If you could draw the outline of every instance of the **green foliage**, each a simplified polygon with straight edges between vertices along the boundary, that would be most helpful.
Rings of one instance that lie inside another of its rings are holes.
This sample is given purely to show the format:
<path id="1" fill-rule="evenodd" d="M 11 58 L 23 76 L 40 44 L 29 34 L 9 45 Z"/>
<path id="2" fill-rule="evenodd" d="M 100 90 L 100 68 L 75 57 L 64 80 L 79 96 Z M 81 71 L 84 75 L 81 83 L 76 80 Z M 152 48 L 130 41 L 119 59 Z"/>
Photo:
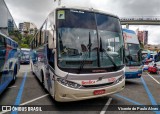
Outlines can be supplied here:
<path id="1" fill-rule="evenodd" d="M 29 45 L 25 44 L 21 44 L 20 47 L 23 48 L 29 48 Z"/>
<path id="2" fill-rule="evenodd" d="M 144 44 L 140 42 L 140 45 L 141 49 L 144 49 Z"/>
<path id="3" fill-rule="evenodd" d="M 139 40 L 140 45 L 141 49 L 144 49 L 144 44 Z"/>
<path id="4" fill-rule="evenodd" d="M 18 43 L 19 47 L 24 48 L 30 48 L 30 43 L 33 37 L 33 35 L 26 34 L 24 35 L 20 34 L 20 32 L 18 31 L 13 31 L 8 34 L 14 39 L 12 40 L 14 40 Z"/>

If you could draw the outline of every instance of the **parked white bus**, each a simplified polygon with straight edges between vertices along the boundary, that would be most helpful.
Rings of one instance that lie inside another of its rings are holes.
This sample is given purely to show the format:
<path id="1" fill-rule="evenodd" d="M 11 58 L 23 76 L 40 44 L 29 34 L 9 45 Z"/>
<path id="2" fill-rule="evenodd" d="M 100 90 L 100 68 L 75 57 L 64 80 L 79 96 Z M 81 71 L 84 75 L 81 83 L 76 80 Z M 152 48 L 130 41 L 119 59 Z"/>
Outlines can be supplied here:
<path id="1" fill-rule="evenodd" d="M 63 102 L 74 101 L 95 98 L 104 96 L 118 92 L 124 89 L 125 85 L 124 66 L 124 45 L 122 31 L 120 21 L 118 17 L 92 8 L 82 8 L 76 7 L 58 6 L 51 12 L 38 32 L 35 36 L 31 43 L 31 68 L 33 72 L 38 78 L 44 87 L 46 88 L 56 101 Z"/>
<path id="2" fill-rule="evenodd" d="M 30 62 L 30 49 L 26 48 L 21 48 L 21 56 L 20 63 L 23 64 L 21 63 L 25 64 L 29 64 Z"/>
<path id="3" fill-rule="evenodd" d="M 139 40 L 138 42 L 138 38 L 136 34 L 133 30 L 125 29 L 123 29 L 124 40 L 125 44 L 125 54 L 126 68 L 125 73 L 126 79 L 140 78 L 142 74 L 142 55 Z"/>

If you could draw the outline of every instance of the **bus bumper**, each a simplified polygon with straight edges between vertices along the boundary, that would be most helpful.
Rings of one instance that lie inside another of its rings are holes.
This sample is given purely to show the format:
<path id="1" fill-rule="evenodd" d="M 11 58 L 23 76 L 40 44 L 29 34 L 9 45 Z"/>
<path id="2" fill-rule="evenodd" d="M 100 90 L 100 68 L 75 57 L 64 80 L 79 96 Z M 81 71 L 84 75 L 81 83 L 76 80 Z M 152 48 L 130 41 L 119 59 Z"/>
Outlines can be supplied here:
<path id="1" fill-rule="evenodd" d="M 30 62 L 30 60 L 28 59 L 22 59 L 21 58 L 20 63 L 24 64 L 22 63 L 26 64 L 29 64 Z"/>
<path id="2" fill-rule="evenodd" d="M 125 72 L 125 75 L 126 79 L 141 78 L 142 74 L 142 71 L 138 71 L 136 72 Z"/>
<path id="3" fill-rule="evenodd" d="M 56 83 L 55 86 L 55 95 L 54 97 L 56 101 L 61 102 L 77 101 L 81 100 L 90 99 L 94 98 L 101 97 L 112 94 L 116 93 L 124 89 L 125 85 L 125 78 L 123 78 L 122 81 L 121 81 L 118 83 L 114 85 L 101 88 L 95 89 L 76 89 L 67 87 L 63 85 L 56 81 L 54 82 Z M 96 95 L 93 94 L 95 90 L 105 90 L 105 93 L 104 94 Z"/>

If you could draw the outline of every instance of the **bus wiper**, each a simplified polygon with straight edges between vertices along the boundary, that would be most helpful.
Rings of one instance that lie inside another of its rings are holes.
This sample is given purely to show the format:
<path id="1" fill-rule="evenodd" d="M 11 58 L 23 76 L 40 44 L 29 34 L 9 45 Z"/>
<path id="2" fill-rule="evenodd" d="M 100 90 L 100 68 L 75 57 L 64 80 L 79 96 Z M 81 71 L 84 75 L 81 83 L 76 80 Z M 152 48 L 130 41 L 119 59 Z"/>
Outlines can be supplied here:
<path id="1" fill-rule="evenodd" d="M 78 70 L 78 73 L 80 73 L 84 66 L 86 60 L 88 56 L 87 52 L 86 54 L 85 52 L 84 59 L 81 61 L 80 66 Z"/>
<path id="2" fill-rule="evenodd" d="M 91 41 L 91 36 L 89 31 L 89 43 L 87 47 L 88 47 L 89 51 L 89 57 L 90 59 L 91 49 L 92 44 Z"/>
<path id="3" fill-rule="evenodd" d="M 79 74 L 83 68 L 85 64 L 85 62 L 87 58 L 88 54 L 87 56 L 87 53 L 85 53 L 84 58 L 81 62 L 80 65 L 78 72 Z M 91 47 L 92 45 L 91 40 L 91 36 L 89 31 L 89 45 L 88 43 L 87 47 L 89 50 L 89 57 L 90 59 Z"/>
<path id="4" fill-rule="evenodd" d="M 140 49 L 137 51 L 138 57 L 138 61 L 141 62 L 142 60 L 142 54 L 141 53 L 142 49 Z"/>
<path id="5" fill-rule="evenodd" d="M 116 64 L 112 58 L 107 52 L 106 50 L 102 48 L 102 41 L 100 36 L 100 52 L 105 52 L 105 54 L 109 59 L 113 65 L 115 69 L 119 69 L 118 68 Z"/>

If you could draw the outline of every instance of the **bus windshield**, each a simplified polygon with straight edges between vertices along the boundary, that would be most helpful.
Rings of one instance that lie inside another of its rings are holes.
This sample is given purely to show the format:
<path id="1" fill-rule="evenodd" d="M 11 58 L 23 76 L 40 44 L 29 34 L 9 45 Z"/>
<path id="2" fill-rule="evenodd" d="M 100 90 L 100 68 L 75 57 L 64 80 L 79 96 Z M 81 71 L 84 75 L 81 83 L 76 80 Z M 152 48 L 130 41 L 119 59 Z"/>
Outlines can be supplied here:
<path id="1" fill-rule="evenodd" d="M 23 51 L 21 52 L 25 55 L 29 55 L 29 51 Z"/>
<path id="2" fill-rule="evenodd" d="M 58 66 L 61 68 L 78 68 L 84 64 L 83 68 L 102 68 L 113 67 L 114 65 L 119 66 L 123 65 L 123 39 L 121 30 L 121 26 L 118 18 L 109 15 L 98 13 L 80 10 L 66 9 L 59 9 L 61 10 L 57 10 L 57 35 L 58 43 L 57 47 L 58 51 Z"/>
<path id="3" fill-rule="evenodd" d="M 21 54 L 21 59 L 29 59 L 30 55 L 30 51 L 25 50 L 21 50 L 22 56 Z"/>
<path id="4" fill-rule="evenodd" d="M 137 44 L 127 43 L 126 46 L 126 60 L 127 58 L 126 62 L 127 64 L 125 65 L 140 65 L 141 64 L 140 53 L 140 48 L 139 44 Z"/>

